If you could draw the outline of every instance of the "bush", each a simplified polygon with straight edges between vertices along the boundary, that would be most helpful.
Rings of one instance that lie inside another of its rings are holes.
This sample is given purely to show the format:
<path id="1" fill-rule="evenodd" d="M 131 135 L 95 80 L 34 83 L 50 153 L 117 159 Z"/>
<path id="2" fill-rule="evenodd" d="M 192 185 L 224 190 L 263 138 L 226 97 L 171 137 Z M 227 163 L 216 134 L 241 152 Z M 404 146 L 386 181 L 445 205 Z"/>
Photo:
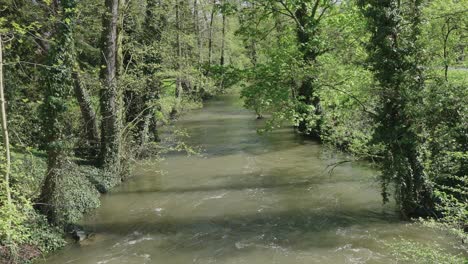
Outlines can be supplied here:
<path id="1" fill-rule="evenodd" d="M 33 258 L 61 247 L 65 244 L 62 233 L 58 228 L 49 226 L 44 216 L 37 213 L 33 208 L 33 199 L 37 196 L 45 174 L 46 166 L 45 159 L 40 156 L 40 153 L 33 153 L 27 150 L 17 151 L 12 153 L 12 163 L 11 170 L 10 187 L 12 195 L 12 202 L 10 205 L 6 202 L 6 198 L 4 190 L 6 186 L 3 175 L 0 181 L 0 263 L 24 263 Z M 0 169 L 2 172 L 5 164 L 3 154 L 0 158 Z M 0 144 L 0 152 L 4 151 Z"/>
<path id="2" fill-rule="evenodd" d="M 67 163 L 67 165 L 62 168 L 63 176 L 58 179 L 57 184 L 56 191 L 53 202 L 54 213 L 57 218 L 57 223 L 61 226 L 65 226 L 69 224 L 74 224 L 78 222 L 84 214 L 96 208 L 100 205 L 99 198 L 99 193 L 89 179 L 87 173 L 89 170 L 80 167 L 73 163 Z"/>

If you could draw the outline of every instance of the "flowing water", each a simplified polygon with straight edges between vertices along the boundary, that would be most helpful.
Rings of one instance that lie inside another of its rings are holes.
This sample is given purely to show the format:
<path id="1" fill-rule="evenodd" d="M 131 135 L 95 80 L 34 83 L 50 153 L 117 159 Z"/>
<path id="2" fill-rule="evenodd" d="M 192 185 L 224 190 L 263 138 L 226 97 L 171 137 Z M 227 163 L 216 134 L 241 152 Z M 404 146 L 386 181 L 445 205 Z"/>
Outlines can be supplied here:
<path id="1" fill-rule="evenodd" d="M 235 96 L 225 96 L 207 103 L 205 108 L 191 112 L 177 122 L 177 126 L 191 134 L 186 143 L 202 147 L 202 156 L 190 156 L 179 154 L 169 154 L 165 160 L 136 167 L 132 178 L 102 198 L 102 206 L 82 222 L 83 226 L 96 235 L 81 244 L 72 244 L 46 259 L 45 263 L 96 263 L 100 264 L 127 263 L 159 263 L 163 264 L 208 263 L 290 264 L 295 263 L 395 263 L 387 245 L 400 237 L 417 241 L 437 241 L 449 251 L 452 246 L 451 242 L 440 234 L 399 221 L 394 205 L 382 205 L 379 187 L 375 179 L 376 172 L 365 164 L 347 163 L 336 167 L 331 174 L 329 165 L 341 160 L 317 143 L 305 140 L 293 133 L 291 129 L 281 129 L 265 135 L 260 135 L 255 131 L 262 126 L 250 111 L 244 110 Z"/>

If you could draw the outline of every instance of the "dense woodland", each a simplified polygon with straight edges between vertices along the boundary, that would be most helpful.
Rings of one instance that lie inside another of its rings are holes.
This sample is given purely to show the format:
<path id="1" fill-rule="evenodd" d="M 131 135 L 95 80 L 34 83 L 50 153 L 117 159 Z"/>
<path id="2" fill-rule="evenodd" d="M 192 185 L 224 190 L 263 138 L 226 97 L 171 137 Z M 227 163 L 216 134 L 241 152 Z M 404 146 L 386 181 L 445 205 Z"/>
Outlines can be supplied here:
<path id="1" fill-rule="evenodd" d="M 452 232 L 464 244 L 468 227 L 468 0 L 462 0 L 156 0 L 0 0 L 0 93 L 2 125 L 0 200 L 0 262 L 22 263 L 63 246 L 65 237 L 83 215 L 99 206 L 99 196 L 129 177 L 134 160 L 154 157 L 164 151 L 159 142 L 159 130 L 188 110 L 202 106 L 203 101 L 218 94 L 239 90 L 246 107 L 257 115 L 251 118 L 266 118 L 266 125 L 259 133 L 267 133 L 280 127 L 294 127 L 295 132 L 379 166 L 383 203 L 395 199 L 403 220 L 422 217 L 433 226 Z"/>

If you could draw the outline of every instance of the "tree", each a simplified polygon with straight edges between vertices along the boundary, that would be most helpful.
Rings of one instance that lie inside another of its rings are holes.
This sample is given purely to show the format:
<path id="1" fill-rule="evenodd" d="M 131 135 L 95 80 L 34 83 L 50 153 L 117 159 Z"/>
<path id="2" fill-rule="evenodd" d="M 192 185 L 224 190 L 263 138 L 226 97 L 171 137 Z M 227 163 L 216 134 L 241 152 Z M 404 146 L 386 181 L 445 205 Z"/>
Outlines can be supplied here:
<path id="1" fill-rule="evenodd" d="M 94 109 L 91 102 L 91 97 L 88 91 L 82 82 L 79 71 L 79 69 L 75 69 L 79 66 L 75 66 L 75 68 L 72 73 L 74 92 L 76 98 L 79 104 L 84 125 L 85 132 L 90 150 L 88 153 L 92 156 L 93 160 L 97 154 L 96 146 L 100 145 L 99 144 L 99 134 L 98 123 L 95 110 Z"/>
<path id="2" fill-rule="evenodd" d="M 332 3 L 328 0 L 323 3 L 319 0 L 315 0 L 312 4 L 312 9 L 303 1 L 295 7 L 283 2 L 280 2 L 296 23 L 296 30 L 299 43 L 299 49 L 302 54 L 305 65 L 315 65 L 318 56 L 325 52 L 320 47 L 318 38 L 319 30 L 318 26 L 323 16 Z M 299 103 L 298 112 L 303 115 L 314 115 L 318 117 L 314 124 L 310 127 L 305 120 L 301 120 L 299 124 L 299 130 L 315 137 L 319 139 L 321 132 L 321 113 L 320 98 L 317 93 L 317 80 L 315 76 L 307 75 L 303 81 L 298 92 Z M 312 105 L 313 110 L 309 109 Z"/>
<path id="3" fill-rule="evenodd" d="M 443 75 L 446 82 L 449 80 L 449 67 L 463 67 L 464 55 L 466 47 L 466 33 L 468 26 L 468 22 L 466 6 L 468 5 L 468 1 L 464 0 L 448 0 L 450 1 L 435 0 L 428 3 L 424 9 L 424 20 L 423 35 L 427 43 L 432 43 L 427 46 L 432 59 L 430 67 L 438 68 L 443 67 Z"/>
<path id="4" fill-rule="evenodd" d="M 119 39 L 120 39 L 118 27 L 120 12 L 119 6 L 121 0 L 105 0 L 106 11 L 103 16 L 102 47 L 102 67 L 101 74 L 102 86 L 100 102 L 101 106 L 101 140 L 100 163 L 108 180 L 110 186 L 115 185 L 119 179 L 121 167 L 120 159 L 121 129 L 122 125 L 121 114 L 121 94 L 118 84 L 118 77 L 119 65 L 122 61 L 118 59 L 119 53 Z"/>
<path id="5" fill-rule="evenodd" d="M 423 57 L 418 42 L 420 35 L 421 14 L 422 0 L 416 0 L 402 1 L 398 0 L 360 0 L 360 4 L 364 13 L 368 20 L 369 30 L 372 34 L 368 48 L 370 65 L 378 85 L 376 92 L 380 102 L 380 107 L 376 109 L 377 114 L 374 120 L 378 125 L 376 129 L 373 141 L 383 148 L 381 165 L 382 173 L 381 177 L 383 190 L 384 201 L 388 200 L 388 185 L 394 182 L 397 201 L 403 216 L 408 217 L 431 214 L 433 209 L 432 190 L 431 185 L 424 168 L 420 148 L 422 140 L 417 133 L 417 126 L 412 108 L 420 103 L 419 95 L 424 87 Z"/>
<path id="6" fill-rule="evenodd" d="M 161 81 L 156 75 L 160 69 L 160 65 L 162 61 L 162 57 L 160 53 L 160 49 L 162 38 L 162 34 L 165 29 L 167 23 L 161 3 L 157 3 L 156 0 L 148 0 L 145 15 L 142 43 L 149 48 L 143 59 L 145 67 L 143 72 L 147 78 L 146 83 L 144 99 L 143 120 L 140 124 L 139 130 L 140 136 L 140 144 L 143 148 L 149 141 L 159 140 L 157 128 L 157 123 L 156 114 L 158 110 L 155 103 L 160 97 L 161 87 Z"/>
<path id="7" fill-rule="evenodd" d="M 208 69 L 211 66 L 213 58 L 213 41 L 214 29 L 213 25 L 216 12 L 216 0 L 213 0 L 209 19 L 209 28 L 208 47 Z"/>
<path id="8" fill-rule="evenodd" d="M 228 5 L 222 0 L 221 1 L 221 6 L 222 12 L 221 10 L 222 20 L 222 31 L 221 42 L 222 42 L 221 46 L 220 65 L 220 66 L 224 66 L 225 60 L 225 47 L 226 29 L 226 18 L 227 14 L 226 14 L 229 9 L 225 7 L 228 7 Z"/>
<path id="9" fill-rule="evenodd" d="M 132 23 L 124 28 L 126 35 L 124 44 L 125 62 L 127 69 L 122 77 L 123 85 L 125 89 L 125 111 L 126 127 L 130 128 L 123 133 L 129 135 L 140 147 L 136 155 L 142 155 L 147 149 L 149 143 L 158 140 L 157 121 L 157 113 L 159 110 L 158 101 L 161 94 L 161 77 L 157 75 L 161 72 L 162 55 L 161 50 L 163 33 L 167 24 L 165 8 L 160 1 L 153 0 L 149 0 L 144 8 L 139 8 L 139 4 L 130 4 L 127 10 L 127 17 Z"/>
<path id="10" fill-rule="evenodd" d="M 45 84 L 44 103 L 42 111 L 43 119 L 43 126 L 45 130 L 47 145 L 47 172 L 39 199 L 39 208 L 48 218 L 52 222 L 56 221 L 56 213 L 53 207 L 53 202 L 58 179 L 63 176 L 63 167 L 67 160 L 71 146 L 69 140 L 69 121 L 68 117 L 69 99 L 73 89 L 72 78 L 72 70 L 75 62 L 73 33 L 75 21 L 76 9 L 76 4 L 75 0 L 66 0 L 56 4 L 56 9 L 63 13 L 56 27 L 56 41 L 49 52 L 49 67 L 45 73 Z"/>
<path id="11" fill-rule="evenodd" d="M 318 57 L 328 51 L 328 48 L 324 46 L 320 39 L 320 24 L 325 15 L 333 6 L 337 4 L 335 1 L 328 1 L 316 0 L 309 3 L 302 1 L 297 2 L 293 1 L 286 1 L 280 0 L 273 4 L 273 10 L 292 18 L 295 23 L 298 43 L 302 58 L 305 66 L 311 67 L 312 71 L 316 70 L 316 61 Z M 304 77 L 298 90 L 297 98 L 299 103 L 297 107 L 297 111 L 301 117 L 299 124 L 299 130 L 316 138 L 320 138 L 321 133 L 322 113 L 318 91 L 318 87 L 316 73 L 312 72 Z M 312 123 L 308 121 L 310 115 L 315 116 Z"/>
<path id="12" fill-rule="evenodd" d="M 4 92 L 3 69 L 3 40 L 0 32 L 0 116 L 4 148 L 5 154 L 4 152 L 6 162 L 4 170 L 4 179 L 3 179 L 5 191 L 7 202 L 6 206 L 11 207 L 12 203 L 10 185 L 11 162 L 10 145 L 9 140 L 9 136 L 7 124 L 7 119 L 6 102 Z"/>
<path id="13" fill-rule="evenodd" d="M 198 56 L 198 60 L 197 62 L 199 66 L 200 66 L 203 60 L 202 53 L 202 38 L 200 29 L 199 12 L 199 7 L 198 0 L 194 0 L 193 8 L 194 18 L 194 28 L 196 36 L 197 42 Z"/>
<path id="14" fill-rule="evenodd" d="M 327 47 L 322 38 L 321 25 L 323 20 L 330 11 L 340 4 L 339 1 L 324 0 L 304 1 L 276 0 L 271 0 L 262 2 L 255 1 L 253 6 L 259 9 L 263 14 L 259 16 L 261 20 L 267 17 L 275 16 L 274 21 L 274 28 L 280 29 L 277 16 L 283 16 L 289 19 L 294 26 L 297 44 L 304 70 L 308 72 L 295 80 L 299 83 L 299 87 L 293 96 L 295 101 L 295 117 L 299 131 L 315 138 L 320 139 L 323 120 L 321 102 L 319 91 L 320 84 L 318 78 L 319 68 L 317 62 L 318 57 L 330 51 L 330 47 Z"/>
<path id="15" fill-rule="evenodd" d="M 182 54 L 182 45 L 181 40 L 182 28 L 181 24 L 182 24 L 180 16 L 181 11 L 180 10 L 181 0 L 176 0 L 175 6 L 176 26 L 176 57 L 177 71 L 178 71 L 176 79 L 176 88 L 175 92 L 176 98 L 180 98 L 182 95 L 182 82 L 180 74 L 181 74 Z"/>

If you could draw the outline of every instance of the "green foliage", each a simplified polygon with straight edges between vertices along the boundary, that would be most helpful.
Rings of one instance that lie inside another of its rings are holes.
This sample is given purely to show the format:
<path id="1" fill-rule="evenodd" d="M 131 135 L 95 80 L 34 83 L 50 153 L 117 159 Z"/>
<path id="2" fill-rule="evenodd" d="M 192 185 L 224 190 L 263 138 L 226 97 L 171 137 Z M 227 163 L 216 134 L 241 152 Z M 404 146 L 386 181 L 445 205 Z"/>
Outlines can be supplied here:
<path id="1" fill-rule="evenodd" d="M 30 232 L 29 238 L 26 242 L 31 245 L 35 246 L 40 250 L 41 254 L 45 254 L 59 249 L 65 246 L 66 242 L 64 239 L 64 235 L 63 230 L 57 227 L 50 226 L 45 216 L 41 215 L 36 212 L 31 210 L 31 215 L 29 221 L 25 225 Z"/>
<path id="2" fill-rule="evenodd" d="M 0 181 L 0 209 L 0 251 L 5 250 L 7 256 L 0 256 L 0 261 L 4 261 L 1 257 L 9 257 L 11 262 L 16 258 L 17 263 L 22 263 L 28 261 L 27 254 L 33 254 L 33 257 L 37 257 L 37 254 L 31 252 L 37 251 L 38 254 L 45 253 L 55 250 L 63 246 L 65 242 L 61 230 L 50 226 L 45 218 L 33 209 L 33 201 L 37 196 L 39 192 L 38 188 L 42 182 L 45 175 L 46 163 L 40 153 L 30 150 L 23 150 L 20 152 L 12 152 L 12 169 L 10 185 L 13 203 L 10 208 L 5 201 L 5 192 L 3 192 L 4 185 L 3 178 Z M 0 160 L 0 170 L 5 164 L 2 154 Z"/>
<path id="3" fill-rule="evenodd" d="M 10 246 L 14 245 L 18 243 L 23 243 L 27 240 L 28 236 L 28 231 L 24 225 L 25 220 L 27 219 L 26 217 L 19 207 L 15 199 L 11 206 L 7 203 L 7 199 L 4 194 L 5 183 L 2 181 L 0 186 L 2 189 L 2 195 L 0 196 L 0 200 L 2 203 L 0 215 L 0 238 L 2 242 L 1 244 L 5 246 Z"/>
<path id="4" fill-rule="evenodd" d="M 391 184 L 395 185 L 395 197 L 402 213 L 406 217 L 431 214 L 434 207 L 433 202 L 431 183 L 422 164 L 422 139 L 418 133 L 414 108 L 421 103 L 421 93 L 425 87 L 424 76 L 424 71 L 420 65 L 424 63 L 423 48 L 420 42 L 421 7 L 422 2 L 378 1 L 359 1 L 364 14 L 368 21 L 369 30 L 372 34 L 368 45 L 369 61 L 377 86 L 381 90 L 377 91 L 378 101 L 374 122 L 378 125 L 373 136 L 372 143 L 382 148 L 380 155 L 384 157 L 380 163 L 382 172 L 381 178 L 383 199 L 388 202 L 389 190 Z"/>
<path id="5" fill-rule="evenodd" d="M 424 147 L 425 153 L 425 167 L 427 168 L 428 174 L 434 183 L 435 195 L 437 201 L 436 208 L 442 218 L 439 221 L 440 227 L 445 227 L 453 233 L 456 233 L 466 240 L 466 235 L 463 231 L 468 221 L 468 151 L 468 133 L 466 125 L 468 121 L 468 96 L 466 84 L 458 84 L 448 83 L 442 80 L 437 80 L 431 84 L 425 92 L 425 101 L 421 116 L 425 122 L 423 133 L 426 140 Z M 431 226 L 436 226 L 434 222 Z"/>
<path id="6" fill-rule="evenodd" d="M 243 75 L 243 71 L 230 65 L 226 66 L 214 65 L 209 68 L 208 67 L 204 70 L 207 72 L 210 72 L 211 76 L 210 76 L 214 83 L 214 91 L 212 91 L 210 95 L 218 94 L 226 92 L 226 90 L 230 89 L 241 82 Z"/>
<path id="7" fill-rule="evenodd" d="M 324 69 L 321 79 L 323 86 L 321 94 L 322 102 L 322 106 L 324 110 L 324 119 L 322 140 L 337 147 L 338 148 L 352 153 L 359 157 L 366 157 L 378 155 L 376 149 L 371 145 L 372 135 L 376 126 L 373 122 L 372 118 L 375 99 L 371 94 L 372 80 L 371 75 L 369 71 L 363 68 L 352 65 L 343 64 L 335 58 L 326 56 L 321 59 Z"/>
<path id="8" fill-rule="evenodd" d="M 402 239 L 389 245 L 393 252 L 394 256 L 399 263 L 413 263 L 436 264 L 466 264 L 466 259 L 461 255 L 452 254 L 445 251 L 441 248 L 441 246 L 434 243 L 423 244 Z"/>
<path id="9" fill-rule="evenodd" d="M 448 192 L 443 192 L 447 190 L 436 190 L 435 193 L 436 197 L 440 200 L 436 208 L 442 215 L 442 217 L 436 221 L 432 219 L 422 222 L 427 226 L 449 232 L 450 234 L 454 235 L 464 242 L 468 241 L 468 235 L 466 231 L 465 231 L 468 220 L 468 203 L 466 197 L 466 190 L 467 182 L 465 176 L 464 183 L 464 187 L 455 191 L 456 195 L 447 193 L 453 193 L 454 188 L 449 188 L 452 189 Z M 463 198 L 460 198 L 460 195 L 463 195 Z"/>
<path id="10" fill-rule="evenodd" d="M 89 170 L 84 167 L 80 167 L 72 163 L 69 163 L 58 173 L 63 174 L 58 178 L 56 190 L 53 196 L 54 198 L 51 204 L 57 218 L 56 222 L 63 226 L 77 223 L 83 215 L 98 207 L 100 204 L 99 199 L 99 193 L 94 186 L 88 179 Z"/>
<path id="11" fill-rule="evenodd" d="M 28 238 L 30 234 L 30 230 L 25 225 L 29 218 L 32 208 L 31 199 L 33 198 L 32 193 L 23 190 L 23 188 L 28 187 L 27 182 L 34 182 L 36 177 L 42 180 L 43 175 L 40 170 L 39 174 L 31 174 L 38 171 L 29 171 L 27 166 L 22 167 L 25 160 L 17 157 L 21 155 L 13 155 L 12 164 L 10 186 L 13 204 L 9 205 L 6 201 L 6 192 L 4 191 L 5 185 L 3 176 L 0 181 L 0 203 L 1 207 L 0 214 L 0 241 L 4 241 L 3 245 L 12 245 L 24 243 Z M 0 151 L 2 154 L 0 158 L 0 171 L 2 171 L 2 175 L 5 168 L 6 162 L 3 155 L 4 151 L 3 145 L 0 145 Z"/>
<path id="12" fill-rule="evenodd" d="M 436 0 L 432 1 L 428 1 L 423 10 L 424 14 L 424 21 L 422 33 L 425 42 L 430 43 L 427 48 L 428 56 L 432 57 L 428 64 L 432 67 L 441 69 L 440 76 L 444 76 L 442 68 L 446 66 L 455 67 L 467 67 L 466 62 L 465 55 L 467 51 L 466 40 L 466 29 L 468 25 L 468 20 L 466 14 L 466 6 L 468 6 L 468 1 L 464 0 Z"/>
<path id="13" fill-rule="evenodd" d="M 288 49 L 273 49 L 269 55 L 269 60 L 257 64 L 245 72 L 247 83 L 241 93 L 247 108 L 254 110 L 259 118 L 266 113 L 272 113 L 274 117 L 270 125 L 274 126 L 279 125 L 285 121 L 292 121 L 291 110 L 294 106 L 294 92 L 296 81 L 292 76 L 299 76 L 303 74 L 301 67 L 301 62 L 296 60 L 297 51 L 291 43 L 291 39 L 285 39 L 283 44 Z"/>

